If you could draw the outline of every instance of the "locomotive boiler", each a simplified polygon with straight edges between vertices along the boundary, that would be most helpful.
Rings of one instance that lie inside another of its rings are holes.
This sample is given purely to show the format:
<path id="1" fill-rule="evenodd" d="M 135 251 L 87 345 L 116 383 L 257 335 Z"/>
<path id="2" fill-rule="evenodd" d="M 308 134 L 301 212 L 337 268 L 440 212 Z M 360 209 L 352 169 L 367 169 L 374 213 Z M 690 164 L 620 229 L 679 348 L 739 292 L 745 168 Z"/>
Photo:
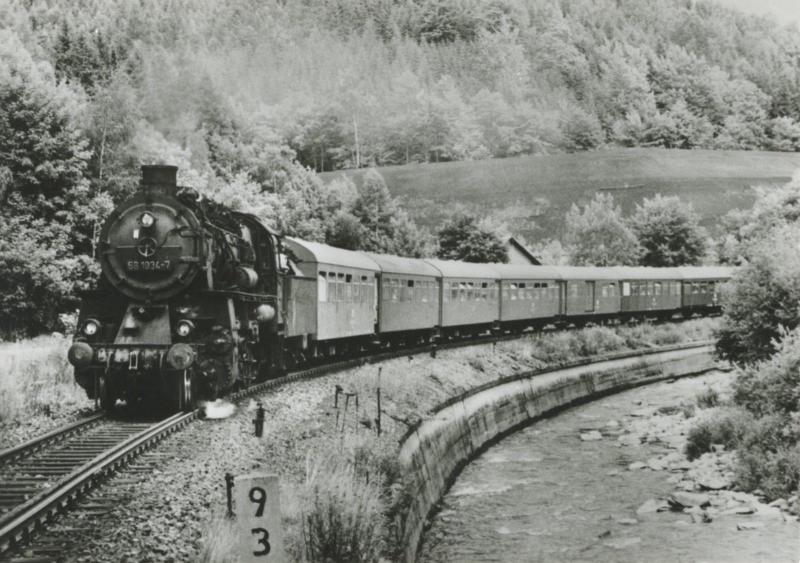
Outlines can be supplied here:
<path id="1" fill-rule="evenodd" d="M 175 408 L 192 409 L 199 398 L 211 398 L 234 387 L 265 377 L 281 360 L 278 340 L 279 308 L 279 238 L 255 216 L 234 212 L 219 204 L 199 196 L 194 189 L 177 187 L 175 166 L 143 166 L 139 191 L 112 212 L 101 229 L 97 255 L 103 272 L 97 288 L 83 295 L 76 336 L 68 354 L 79 384 L 106 409 L 111 409 L 119 398 L 130 404 L 166 398 Z"/>

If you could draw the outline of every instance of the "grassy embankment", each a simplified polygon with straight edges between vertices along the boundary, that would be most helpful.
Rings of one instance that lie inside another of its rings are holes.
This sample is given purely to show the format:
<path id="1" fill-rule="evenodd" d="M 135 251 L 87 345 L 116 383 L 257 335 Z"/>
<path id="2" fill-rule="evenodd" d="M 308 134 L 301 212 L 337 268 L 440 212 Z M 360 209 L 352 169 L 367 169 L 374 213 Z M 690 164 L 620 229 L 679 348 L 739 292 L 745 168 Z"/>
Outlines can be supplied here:
<path id="1" fill-rule="evenodd" d="M 706 227 L 713 227 L 726 212 L 734 208 L 749 208 L 754 200 L 751 187 L 761 185 L 781 185 L 786 183 L 800 166 L 800 154 L 754 151 L 671 150 L 651 148 L 647 149 L 618 149 L 567 154 L 543 155 L 498 159 L 384 167 L 380 170 L 392 195 L 404 197 L 406 207 L 419 224 L 435 228 L 456 201 L 484 215 L 491 214 L 507 223 L 512 233 L 522 235 L 530 242 L 561 237 L 564 216 L 572 203 L 589 201 L 598 190 L 613 194 L 625 213 L 631 212 L 642 199 L 656 194 L 675 195 L 692 204 Z M 364 170 L 322 173 L 325 182 L 345 173 L 359 182 Z"/>
<path id="2" fill-rule="evenodd" d="M 15 343 L 0 343 L 0 437 L 0 450 L 58 425 L 81 411 L 92 407 L 93 403 L 87 399 L 85 393 L 74 381 L 72 368 L 67 359 L 67 351 L 70 343 L 69 339 L 56 335 L 39 337 Z"/>
<path id="3" fill-rule="evenodd" d="M 377 366 L 364 366 L 346 373 L 327 376 L 324 384 L 327 389 L 337 385 L 359 396 L 359 411 L 350 402 L 350 411 L 332 410 L 327 393 L 324 402 L 309 407 L 308 400 L 295 396 L 311 414 L 312 418 L 297 425 L 299 436 L 282 436 L 277 440 L 294 444 L 283 456 L 284 461 L 270 460 L 271 469 L 285 465 L 285 459 L 306 460 L 285 468 L 290 473 L 282 475 L 282 502 L 288 550 L 295 559 L 311 561 L 377 561 L 381 556 L 396 560 L 401 552 L 398 540 L 407 500 L 403 493 L 402 476 L 396 459 L 399 440 L 410 427 L 416 424 L 447 399 L 503 377 L 576 359 L 711 338 L 715 320 L 700 319 L 674 325 L 647 325 L 590 328 L 541 334 L 502 343 L 441 351 L 435 360 L 425 357 L 392 360 Z M 206 561 L 226 561 L 221 555 L 232 540 L 230 526 L 219 519 L 205 532 L 204 555 Z M 378 368 L 381 367 L 382 435 L 378 437 L 376 431 Z"/>

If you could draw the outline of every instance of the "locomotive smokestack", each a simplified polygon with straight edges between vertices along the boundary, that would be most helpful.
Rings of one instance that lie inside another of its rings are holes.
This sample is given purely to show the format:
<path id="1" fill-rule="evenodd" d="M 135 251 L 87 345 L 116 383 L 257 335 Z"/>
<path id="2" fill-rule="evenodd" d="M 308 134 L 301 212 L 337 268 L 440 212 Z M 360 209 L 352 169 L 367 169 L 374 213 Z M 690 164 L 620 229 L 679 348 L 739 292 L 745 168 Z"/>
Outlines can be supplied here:
<path id="1" fill-rule="evenodd" d="M 177 192 L 177 173 L 178 167 L 169 165 L 144 165 L 141 167 L 142 175 L 140 187 L 143 192 L 150 194 L 156 194 L 168 196 L 175 196 Z"/>

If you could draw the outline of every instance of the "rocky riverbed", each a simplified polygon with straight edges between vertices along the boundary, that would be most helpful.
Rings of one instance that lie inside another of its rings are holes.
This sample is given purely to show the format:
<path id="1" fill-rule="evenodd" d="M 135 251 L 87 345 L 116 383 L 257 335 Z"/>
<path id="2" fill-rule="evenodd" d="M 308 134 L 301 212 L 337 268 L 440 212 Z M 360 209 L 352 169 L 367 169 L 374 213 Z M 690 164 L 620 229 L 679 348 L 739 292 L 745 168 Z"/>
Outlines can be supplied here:
<path id="1" fill-rule="evenodd" d="M 699 418 L 714 413 L 697 407 L 695 396 L 712 388 L 724 397 L 731 375 L 719 372 L 704 376 L 650 386 L 611 396 L 539 422 L 497 444 L 467 467 L 452 487 L 425 538 L 422 561 L 514 561 L 525 560 L 560 561 L 743 561 L 797 561 L 800 556 L 800 529 L 797 498 L 781 499 L 768 505 L 760 494 L 748 494 L 732 490 L 734 454 L 721 449 L 690 462 L 683 453 L 688 429 Z"/>

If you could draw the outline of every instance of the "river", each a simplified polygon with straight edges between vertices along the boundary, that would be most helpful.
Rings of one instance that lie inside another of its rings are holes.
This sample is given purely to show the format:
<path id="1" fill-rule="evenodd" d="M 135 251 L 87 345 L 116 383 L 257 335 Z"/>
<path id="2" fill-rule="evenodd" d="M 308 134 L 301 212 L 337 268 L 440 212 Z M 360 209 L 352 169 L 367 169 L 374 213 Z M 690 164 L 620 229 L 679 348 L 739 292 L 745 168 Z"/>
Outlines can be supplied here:
<path id="1" fill-rule="evenodd" d="M 696 395 L 706 384 L 724 390 L 731 376 L 719 371 L 702 376 L 643 387 L 595 401 L 533 424 L 494 445 L 465 468 L 443 500 L 422 545 L 420 560 L 426 562 L 463 561 L 642 561 L 654 562 L 709 561 L 784 561 L 795 563 L 800 559 L 800 527 L 796 521 L 777 520 L 758 530 L 738 531 L 736 523 L 754 516 L 722 516 L 709 523 L 693 523 L 690 515 L 680 512 L 636 513 L 637 509 L 650 499 L 665 497 L 675 490 L 668 471 L 628 470 L 629 464 L 676 450 L 660 439 L 637 444 L 624 439 L 629 428 L 661 408 L 693 403 Z M 603 438 L 584 442 L 580 434 L 598 430 Z"/>

